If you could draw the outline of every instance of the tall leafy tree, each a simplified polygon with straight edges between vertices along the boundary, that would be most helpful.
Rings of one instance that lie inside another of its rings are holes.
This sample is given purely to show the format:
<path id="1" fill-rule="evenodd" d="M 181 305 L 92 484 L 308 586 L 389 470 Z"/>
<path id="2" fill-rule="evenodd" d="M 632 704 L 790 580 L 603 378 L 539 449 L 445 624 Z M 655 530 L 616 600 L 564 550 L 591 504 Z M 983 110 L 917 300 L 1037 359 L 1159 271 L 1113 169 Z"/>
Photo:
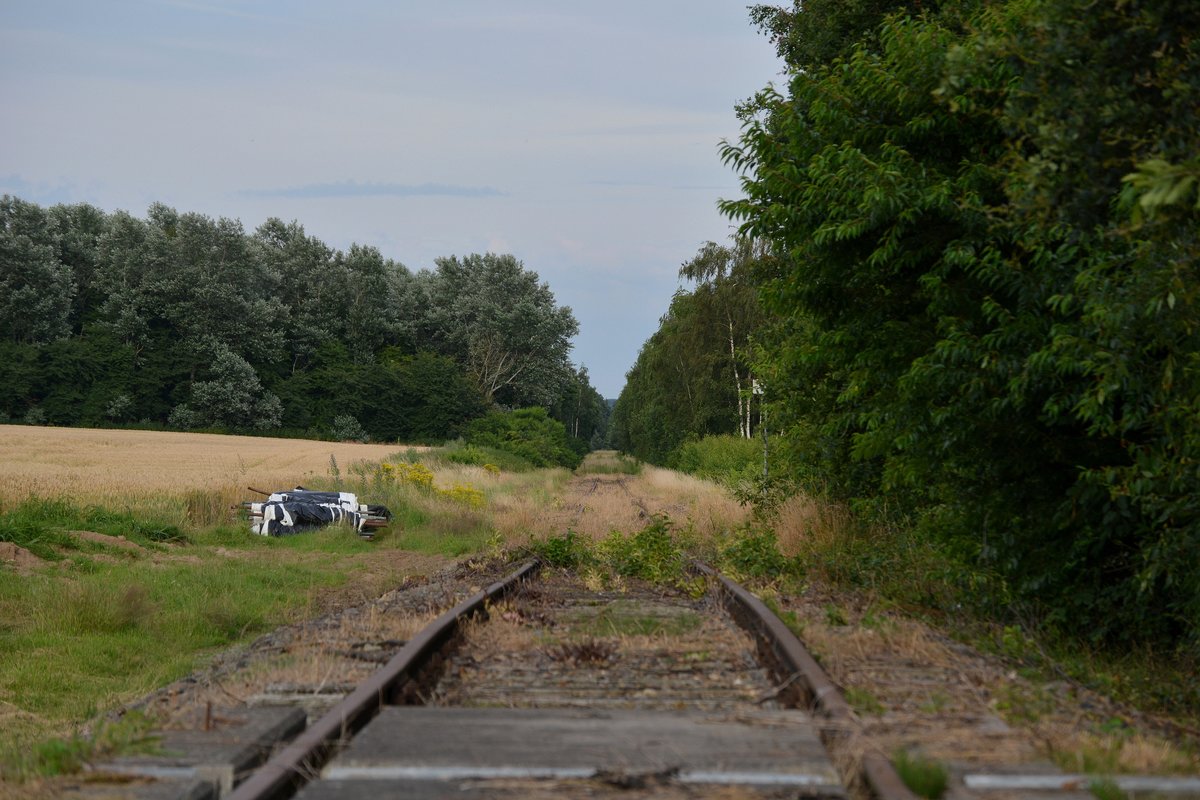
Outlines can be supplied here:
<path id="1" fill-rule="evenodd" d="M 419 309 L 409 305 L 417 319 L 410 329 L 418 332 L 416 337 L 463 364 L 485 400 L 515 406 L 552 404 L 573 373 L 569 358 L 571 339 L 579 330 L 570 308 L 558 305 L 549 287 L 511 255 L 489 254 L 437 259 L 435 271 L 423 273 L 406 287 L 425 306 Z"/>
<path id="2" fill-rule="evenodd" d="M 1018 597 L 1060 620 L 1087 618 L 1095 635 L 1152 636 L 1200 644 L 1194 491 L 1196 329 L 1192 300 L 1197 226 L 1188 178 L 1196 149 L 1196 8 L 1180 3 L 1115 4 L 1085 15 L 1069 0 L 928 6 L 920 17 L 898 12 L 830 50 L 773 27 L 793 68 L 785 94 L 768 88 L 746 108 L 742 140 L 725 148 L 725 158 L 744 173 L 745 198 L 724 204 L 746 233 L 769 240 L 776 258 L 762 290 L 768 309 L 780 319 L 768 353 L 772 388 L 784 413 L 828 459 L 824 477 L 845 495 L 885 497 L 1001 579 Z M 769 20 L 812 27 L 800 5 Z M 849 18 L 834 29 L 862 28 Z"/>
<path id="3" fill-rule="evenodd" d="M 282 321 L 288 372 L 293 373 L 307 366 L 322 342 L 343 337 L 349 308 L 344 267 L 335 260 L 333 250 L 316 237 L 308 236 L 298 222 L 285 223 L 277 218 L 270 218 L 253 233 L 253 255 L 262 261 L 264 268 L 278 276 L 277 296 L 286 311 Z"/>
<path id="4" fill-rule="evenodd" d="M 53 218 L 41 207 L 4 194 L 0 201 L 0 335 L 9 341 L 32 344 L 45 344 L 68 336 L 71 329 L 71 308 L 76 289 L 71 269 L 60 261 L 58 255 L 58 229 Z"/>
<path id="5" fill-rule="evenodd" d="M 728 361 L 737 406 L 738 432 L 744 439 L 752 436 L 752 408 L 754 380 L 751 370 L 750 336 L 763 321 L 754 274 L 756 268 L 766 255 L 763 243 L 744 238 L 735 238 L 731 246 L 724 246 L 711 242 L 705 243 L 695 257 L 681 266 L 680 277 L 695 281 L 694 300 L 703 308 L 699 313 L 716 324 L 723 326 L 728 345 Z"/>

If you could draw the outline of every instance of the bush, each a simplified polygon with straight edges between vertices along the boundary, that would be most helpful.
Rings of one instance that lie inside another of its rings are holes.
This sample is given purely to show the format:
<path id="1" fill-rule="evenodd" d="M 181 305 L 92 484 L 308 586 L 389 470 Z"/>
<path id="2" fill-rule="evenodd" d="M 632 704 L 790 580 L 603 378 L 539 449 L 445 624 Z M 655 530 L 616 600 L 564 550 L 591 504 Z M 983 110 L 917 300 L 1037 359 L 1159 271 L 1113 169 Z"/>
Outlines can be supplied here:
<path id="1" fill-rule="evenodd" d="M 737 533 L 719 549 L 719 564 L 723 570 L 733 573 L 739 577 L 752 577 L 772 580 L 793 572 L 800 573 L 797 562 L 786 557 L 779 550 L 776 534 L 768 528 L 757 529 L 748 527 Z"/>
<path id="2" fill-rule="evenodd" d="M 763 453 L 761 441 L 732 435 L 719 435 L 685 442 L 669 455 L 667 465 L 672 468 L 733 487 L 761 478 Z"/>
<path id="3" fill-rule="evenodd" d="M 489 471 L 528 472 L 534 466 L 527 460 L 510 452 L 492 447 L 473 445 L 464 445 L 460 443 L 447 445 L 440 453 L 441 457 L 452 463 L 482 467 Z"/>
<path id="4" fill-rule="evenodd" d="M 535 407 L 504 412 L 495 411 L 470 423 L 465 439 L 469 445 L 494 448 L 516 455 L 539 467 L 563 466 L 573 469 L 582 461 L 582 456 L 574 449 L 562 423 L 549 417 L 545 408 Z"/>
<path id="5" fill-rule="evenodd" d="M 682 580 L 686 567 L 686 560 L 682 550 L 674 540 L 671 532 L 672 522 L 664 515 L 656 515 L 651 523 L 641 530 L 628 536 L 616 530 L 598 544 L 602 560 L 619 576 L 638 578 L 657 583 L 670 583 Z"/>
<path id="6" fill-rule="evenodd" d="M 580 537 L 575 531 L 568 529 L 565 534 L 552 536 L 541 542 L 534 544 L 533 550 L 544 562 L 551 566 L 569 569 L 574 569 L 592 562 L 594 558 L 588 541 Z"/>
<path id="7" fill-rule="evenodd" d="M 367 434 L 355 416 L 348 414 L 342 414 L 334 418 L 330 432 L 331 437 L 337 441 L 353 441 L 362 442 L 367 440 Z"/>

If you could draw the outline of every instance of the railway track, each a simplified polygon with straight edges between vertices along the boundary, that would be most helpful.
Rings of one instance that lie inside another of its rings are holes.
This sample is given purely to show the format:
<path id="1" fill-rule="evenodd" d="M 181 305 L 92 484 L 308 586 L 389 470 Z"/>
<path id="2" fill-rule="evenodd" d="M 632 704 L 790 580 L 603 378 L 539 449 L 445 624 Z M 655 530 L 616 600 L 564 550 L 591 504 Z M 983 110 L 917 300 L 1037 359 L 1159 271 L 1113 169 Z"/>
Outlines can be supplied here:
<path id="1" fill-rule="evenodd" d="M 845 797 L 868 792 L 883 798 L 911 798 L 885 760 L 835 767 L 826 748 L 844 734 L 848 720 L 838 716 L 839 700 L 791 633 L 753 596 L 701 566 L 701 576 L 711 591 L 700 597 L 641 584 L 615 589 L 584 585 L 582 578 L 530 562 L 455 606 L 407 642 L 392 659 L 226 795 L 236 800 L 296 797 L 306 800 L 386 796 L 437 797 Z"/>
<path id="2" fill-rule="evenodd" d="M 791 631 L 754 595 L 700 563 L 695 566 L 695 581 L 688 592 L 617 578 L 615 584 L 528 562 L 506 573 L 495 565 L 485 569 L 487 588 L 472 587 L 481 573 L 460 568 L 450 580 L 415 584 L 357 614 L 390 618 L 400 608 L 415 619 L 437 619 L 403 633 L 374 631 L 368 638 L 344 620 L 316 620 L 307 646 L 339 656 L 322 664 L 318 681 L 239 700 L 272 703 L 225 727 L 233 747 L 208 756 L 202 740 L 211 727 L 220 734 L 225 712 L 205 710 L 203 732 L 166 741 L 183 751 L 181 759 L 118 765 L 118 771 L 177 779 L 176 788 L 120 786 L 110 793 L 90 785 L 82 799 L 234 800 L 405 797 L 561 797 L 877 798 L 912 799 L 887 757 L 863 744 L 858 717 Z M 1051 769 L 1035 775 L 1016 767 L 1011 774 L 957 774 L 945 799 L 1088 798 L 1087 781 Z M 575 529 L 601 490 L 624 495 L 639 520 L 656 513 L 620 478 L 581 477 L 564 528 Z M 269 647 L 299 657 L 304 648 L 280 639 Z"/>
<path id="3" fill-rule="evenodd" d="M 457 603 L 404 642 L 395 642 L 387 662 L 324 711 L 275 708 L 241 730 L 234 750 L 215 748 L 200 733 L 172 741 L 185 751 L 171 758 L 128 763 L 114 771 L 162 780 L 138 785 L 94 781 L 77 797 L 201 800 L 322 800 L 388 797 L 527 798 L 876 798 L 903 800 L 913 798 L 886 757 L 857 745 L 857 717 L 791 631 L 750 592 L 698 563 L 695 593 L 632 582 L 607 587 L 531 560 Z M 1053 772 L 963 775 L 944 797 L 948 799 L 1089 798 L 1086 780 Z M 1200 786 L 1171 778 L 1146 787 L 1194 798 Z"/>

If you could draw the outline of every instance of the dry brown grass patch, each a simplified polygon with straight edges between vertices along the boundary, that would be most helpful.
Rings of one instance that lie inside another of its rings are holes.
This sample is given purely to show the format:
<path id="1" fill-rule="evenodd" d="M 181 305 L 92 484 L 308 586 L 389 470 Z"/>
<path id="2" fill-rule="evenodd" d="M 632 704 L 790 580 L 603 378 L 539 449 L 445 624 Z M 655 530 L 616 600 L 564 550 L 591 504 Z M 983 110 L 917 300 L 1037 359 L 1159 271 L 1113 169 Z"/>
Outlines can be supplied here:
<path id="1" fill-rule="evenodd" d="M 773 525 L 780 550 L 786 556 L 794 556 L 810 550 L 820 550 L 831 541 L 846 536 L 850 528 L 850 516 L 848 510 L 841 506 L 799 494 L 790 498 L 780 505 Z"/>

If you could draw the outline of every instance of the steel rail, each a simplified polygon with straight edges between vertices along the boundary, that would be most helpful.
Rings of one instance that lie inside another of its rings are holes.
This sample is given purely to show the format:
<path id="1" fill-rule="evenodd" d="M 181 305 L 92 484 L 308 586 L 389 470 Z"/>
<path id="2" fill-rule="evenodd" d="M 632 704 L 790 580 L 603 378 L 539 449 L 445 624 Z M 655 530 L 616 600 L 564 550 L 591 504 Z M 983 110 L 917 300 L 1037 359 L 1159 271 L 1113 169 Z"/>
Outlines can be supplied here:
<path id="1" fill-rule="evenodd" d="M 483 611 L 488 603 L 501 599 L 534 573 L 541 565 L 536 559 L 527 562 L 512 573 L 446 611 L 416 635 L 390 660 L 239 785 L 228 796 L 228 800 L 282 800 L 289 797 L 316 775 L 335 747 L 366 725 L 384 705 L 395 700 L 404 684 L 415 678 L 453 637 L 463 619 L 471 617 Z"/>
<path id="2" fill-rule="evenodd" d="M 786 681 L 780 692 L 794 686 L 801 691 L 808 706 L 830 724 L 823 734 L 831 737 L 857 727 L 855 715 L 836 686 L 791 630 L 758 597 L 701 561 L 693 564 L 698 571 L 713 580 L 723 604 L 738 623 L 752 634 L 775 665 L 776 671 Z M 882 800 L 916 800 L 916 796 L 904 784 L 891 761 L 875 750 L 864 754 L 861 763 L 861 777 L 874 796 Z"/>

